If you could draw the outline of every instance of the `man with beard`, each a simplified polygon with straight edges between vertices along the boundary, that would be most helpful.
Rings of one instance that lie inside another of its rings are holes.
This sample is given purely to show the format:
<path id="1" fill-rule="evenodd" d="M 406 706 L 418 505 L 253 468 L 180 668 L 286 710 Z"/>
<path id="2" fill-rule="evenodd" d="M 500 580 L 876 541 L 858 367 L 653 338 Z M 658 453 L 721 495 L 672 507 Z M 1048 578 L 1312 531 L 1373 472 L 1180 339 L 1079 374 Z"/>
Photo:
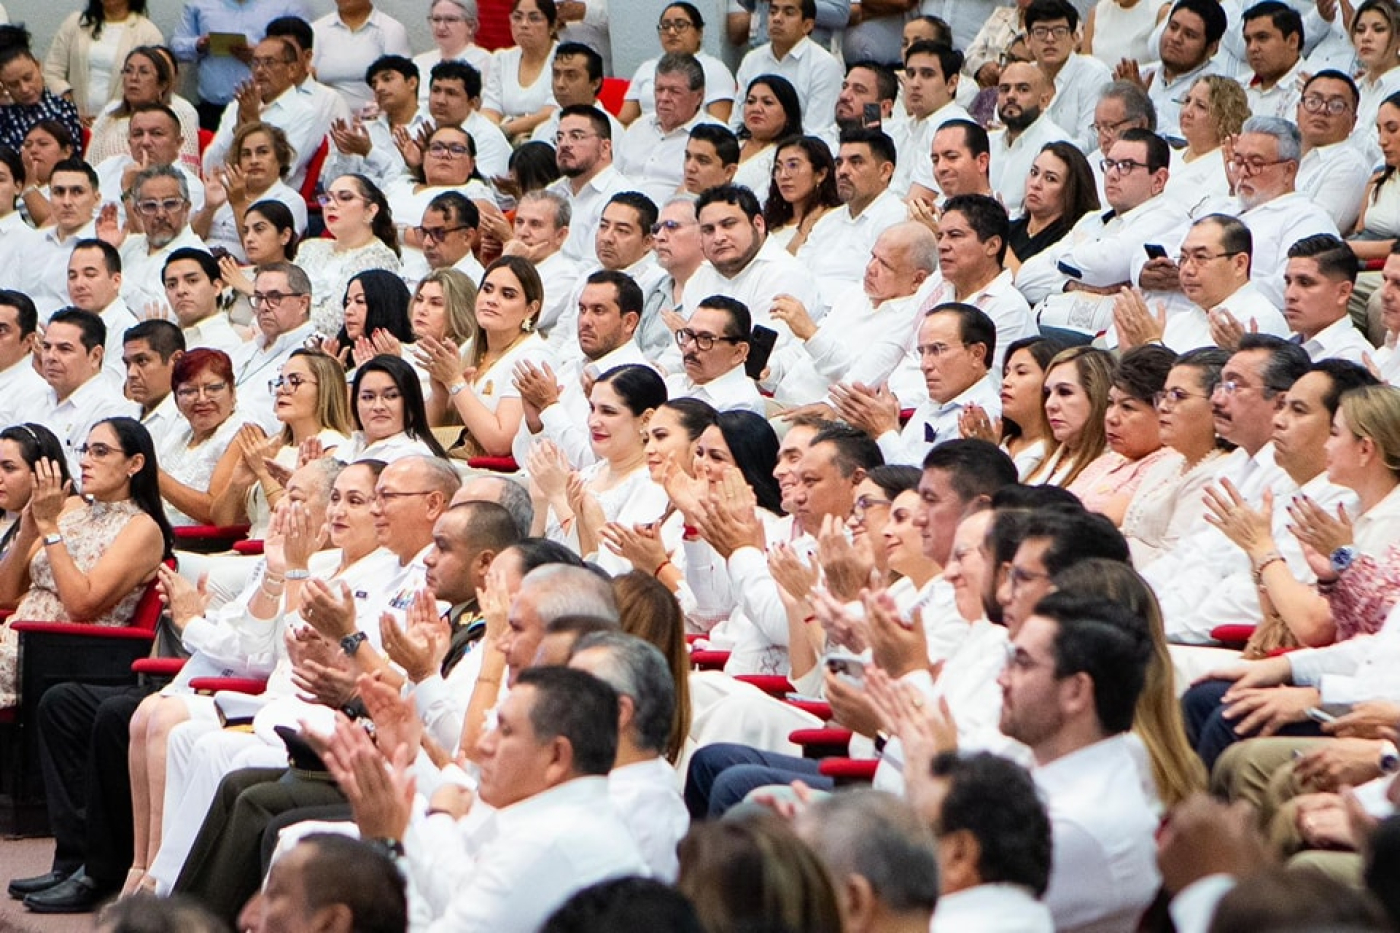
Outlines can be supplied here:
<path id="1" fill-rule="evenodd" d="M 555 139 L 557 165 L 562 176 L 545 190 L 555 191 L 569 199 L 572 213 L 568 236 L 562 250 L 565 257 L 575 262 L 591 265 L 595 259 L 594 246 L 597 230 L 604 208 L 614 194 L 636 187 L 613 165 L 612 128 L 607 116 L 592 106 L 574 105 L 562 109 Z"/>
<path id="2" fill-rule="evenodd" d="M 1003 70 L 998 86 L 997 114 L 1005 128 L 988 135 L 991 151 L 990 182 L 1011 217 L 1021 214 L 1026 182 L 1033 161 L 1045 144 L 1054 141 L 1074 141 L 1073 136 L 1043 114 L 1054 94 L 1054 86 L 1042 70 L 1034 64 L 1017 62 L 1009 65 Z"/>
<path id="3" fill-rule="evenodd" d="M 166 298 L 163 276 L 165 262 L 174 251 L 182 248 L 207 249 L 206 244 L 189 226 L 191 207 L 188 183 L 182 171 L 170 165 L 156 165 L 141 172 L 133 183 L 131 205 L 141 222 L 143 233 L 123 237 L 117 227 L 115 204 L 104 206 L 98 221 L 99 232 L 106 240 L 120 243 L 121 265 L 123 271 L 122 296 L 130 308 L 146 309 L 152 305 L 164 310 Z"/>

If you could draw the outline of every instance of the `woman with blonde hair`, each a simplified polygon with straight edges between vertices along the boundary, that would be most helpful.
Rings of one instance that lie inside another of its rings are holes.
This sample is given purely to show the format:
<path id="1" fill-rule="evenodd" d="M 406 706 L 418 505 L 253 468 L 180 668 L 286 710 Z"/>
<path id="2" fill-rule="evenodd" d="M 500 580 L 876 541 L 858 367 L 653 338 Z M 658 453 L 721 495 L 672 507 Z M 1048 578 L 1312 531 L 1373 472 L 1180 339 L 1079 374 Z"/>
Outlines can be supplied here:
<path id="1" fill-rule="evenodd" d="M 1180 706 L 1174 687 L 1174 670 L 1168 650 L 1160 606 L 1150 587 L 1130 565 L 1117 561 L 1095 558 L 1076 563 L 1053 578 L 1055 589 L 1085 596 L 1098 596 L 1117 602 L 1147 621 L 1152 638 L 1152 655 L 1149 661 L 1144 685 L 1135 709 L 1133 732 L 1142 741 L 1150 761 L 1157 796 L 1166 812 L 1189 797 L 1206 789 L 1206 771 L 1187 739 Z"/>
<path id="2" fill-rule="evenodd" d="M 451 340 L 460 347 L 466 347 L 476 339 L 477 331 L 474 309 L 477 293 L 477 286 L 468 275 L 454 268 L 444 268 L 431 271 L 419 281 L 410 302 L 410 323 L 415 336 L 420 339 L 426 336 L 439 340 Z"/>
<path id="3" fill-rule="evenodd" d="M 1230 186 L 1226 174 L 1225 141 L 1239 133 L 1250 112 L 1247 96 L 1240 84 L 1231 78 L 1217 75 L 1209 75 L 1196 79 L 1182 100 L 1180 110 L 1180 130 L 1188 145 L 1175 154 L 1164 194 L 1185 206 L 1193 218 L 1212 211 L 1217 201 L 1230 197 Z"/>
<path id="4" fill-rule="evenodd" d="M 685 636 L 685 622 L 676 598 L 664 585 L 648 573 L 634 570 L 613 578 L 612 585 L 617 602 L 622 630 L 655 645 L 666 658 L 676 685 L 674 717 L 665 756 L 673 765 L 679 762 L 690 728 L 692 713 L 688 681 L 690 669 L 689 651 Z"/>
<path id="5" fill-rule="evenodd" d="M 1104 350 L 1086 346 L 1076 346 L 1063 351 L 1054 357 L 1046 368 L 1044 409 L 1051 436 L 1058 447 L 1025 481 L 1031 484 L 1046 484 L 1068 487 L 1075 481 L 1086 466 L 1102 454 L 1107 444 L 1105 422 L 1115 365 L 1112 355 Z"/>

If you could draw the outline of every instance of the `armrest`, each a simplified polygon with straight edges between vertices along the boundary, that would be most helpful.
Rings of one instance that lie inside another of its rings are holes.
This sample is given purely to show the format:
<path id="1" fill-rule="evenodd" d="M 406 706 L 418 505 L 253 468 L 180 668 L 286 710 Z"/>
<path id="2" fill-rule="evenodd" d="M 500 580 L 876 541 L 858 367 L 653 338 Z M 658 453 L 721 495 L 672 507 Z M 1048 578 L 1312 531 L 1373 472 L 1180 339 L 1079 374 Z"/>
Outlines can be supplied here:
<path id="1" fill-rule="evenodd" d="M 834 780 L 838 785 L 852 783 L 873 781 L 878 765 L 878 759 L 855 759 L 839 757 L 824 759 L 819 765 L 819 773 Z"/>
<path id="2" fill-rule="evenodd" d="M 789 741 L 802 747 L 804 758 L 824 758 L 834 756 L 843 756 L 848 752 L 849 742 L 853 733 L 849 730 L 836 728 L 794 730 L 789 736 Z"/>
<path id="3" fill-rule="evenodd" d="M 58 636 L 68 638 L 84 638 L 100 640 L 125 641 L 142 641 L 148 644 L 153 641 L 154 635 L 153 631 L 125 626 L 100 626 L 83 623 L 19 621 L 10 624 L 17 633 Z"/>
<path id="4" fill-rule="evenodd" d="M 261 556 L 264 552 L 264 541 L 261 539 L 246 539 L 233 543 L 232 550 L 239 554 L 249 556 Z"/>
<path id="5" fill-rule="evenodd" d="M 793 707 L 815 716 L 824 721 L 831 721 L 833 714 L 830 704 L 824 701 L 787 699 L 783 701 Z"/>
<path id="6" fill-rule="evenodd" d="M 697 650 L 691 652 L 690 657 L 692 666 L 700 670 L 722 670 L 730 656 L 730 651 L 710 650 Z"/>
<path id="7" fill-rule="evenodd" d="M 770 696 L 779 699 L 784 699 L 787 693 L 793 692 L 794 687 L 787 678 L 780 675 L 736 675 L 734 679 L 754 686 Z"/>
<path id="8" fill-rule="evenodd" d="M 232 677 L 221 677 L 211 676 L 193 678 L 190 682 L 191 688 L 200 693 L 213 693 L 219 691 L 231 691 L 256 696 L 264 693 L 268 682 L 264 679 Z"/>
<path id="9" fill-rule="evenodd" d="M 201 525 L 177 527 L 173 529 L 177 547 L 181 549 L 198 553 L 211 553 L 228 550 L 235 542 L 246 538 L 250 524 L 227 526 Z"/>
<path id="10" fill-rule="evenodd" d="M 1243 624 L 1225 624 L 1214 627 L 1210 633 L 1211 639 L 1225 646 L 1243 648 L 1255 631 L 1255 626 Z"/>
<path id="11" fill-rule="evenodd" d="M 187 661 L 183 658 L 149 657 L 138 659 L 132 663 L 131 670 L 134 674 L 160 677 L 171 677 L 179 673 Z"/>
<path id="12" fill-rule="evenodd" d="M 513 456 L 484 456 L 472 457 L 467 460 L 467 465 L 473 469 L 487 470 L 497 472 L 513 473 L 519 471 L 519 466 Z"/>

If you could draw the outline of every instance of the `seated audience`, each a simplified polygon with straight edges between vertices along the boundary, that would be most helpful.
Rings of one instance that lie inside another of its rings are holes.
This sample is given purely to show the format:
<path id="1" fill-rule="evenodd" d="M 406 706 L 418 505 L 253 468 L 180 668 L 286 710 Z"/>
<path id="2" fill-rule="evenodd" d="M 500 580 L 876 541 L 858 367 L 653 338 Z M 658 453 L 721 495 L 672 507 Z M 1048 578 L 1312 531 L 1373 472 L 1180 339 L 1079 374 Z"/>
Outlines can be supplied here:
<path id="1" fill-rule="evenodd" d="M 157 45 L 143 45 L 128 51 L 120 69 L 120 89 L 111 101 L 95 103 L 97 113 L 91 125 L 91 136 L 86 149 L 86 157 L 93 165 L 127 150 L 127 124 L 135 107 L 146 104 L 164 104 L 176 112 L 180 119 L 181 160 L 196 170 L 200 166 L 199 133 L 200 125 L 198 113 L 189 101 L 174 92 L 177 81 L 176 65 L 169 51 Z"/>
<path id="2" fill-rule="evenodd" d="M 657 26 L 658 40 L 662 55 L 683 54 L 694 56 L 703 69 L 704 110 L 718 121 L 728 121 L 732 113 L 736 89 L 734 77 L 724 62 L 710 54 L 702 47 L 705 23 L 700 10 L 690 2 L 676 2 L 661 9 Z M 619 117 L 623 124 L 630 126 L 639 118 L 651 116 L 656 110 L 655 83 L 658 58 L 649 58 L 639 65 L 628 85 Z"/>
<path id="3" fill-rule="evenodd" d="M 1069 139 L 1088 151 L 1094 144 L 1096 133 L 1093 127 L 1096 109 L 1101 93 L 1113 78 L 1110 66 L 1096 57 L 1075 51 L 1080 35 L 1080 12 L 1067 0 L 1033 0 L 1023 13 L 1028 47 L 1033 61 L 1054 84 L 1054 96 L 1045 114 L 1055 123 L 1070 134 Z"/>
<path id="4" fill-rule="evenodd" d="M 1034 472 L 1046 458 L 1053 455 L 1057 446 L 1050 429 L 1045 409 L 1043 390 L 1046 368 L 1064 346 L 1051 338 L 1027 337 L 1012 343 L 1007 349 L 1000 386 L 1000 419 L 974 403 L 968 405 L 959 420 L 961 437 L 978 438 L 999 444 L 1016 465 L 1018 476 L 1023 480 Z"/>
<path id="5" fill-rule="evenodd" d="M 409 316 L 410 295 L 402 279 L 390 272 L 380 269 L 370 269 L 355 274 L 347 284 L 342 303 L 344 322 L 338 334 L 320 341 L 322 351 L 338 360 L 348 373 L 353 373 L 359 365 L 388 349 L 414 343 Z"/>
<path id="6" fill-rule="evenodd" d="M 991 186 L 1009 213 L 1022 213 L 1026 179 L 1031 164 L 1046 143 L 1059 140 L 1075 141 L 1076 131 L 1062 128 L 1049 116 L 1048 109 L 1055 94 L 1054 81 L 1034 63 L 1014 62 L 1003 69 L 998 86 L 997 115 L 1003 128 L 989 134 Z"/>
<path id="7" fill-rule="evenodd" d="M 1021 280 L 1020 270 L 1027 260 L 1053 247 L 1075 228 L 1083 217 L 1099 210 L 1100 204 L 1090 166 L 1079 149 L 1069 143 L 1058 141 L 1046 144 L 1030 167 L 1024 201 L 1025 213 L 1012 221 L 1009 229 L 1006 265 L 1017 278 L 1016 286 L 1028 300 L 1038 302 L 1046 296 L 1031 288 L 1031 282 Z"/>
<path id="8" fill-rule="evenodd" d="M 1305 83 L 1295 119 L 1299 127 L 1303 145 L 1303 153 L 1298 172 L 1298 190 L 1308 195 L 1331 216 L 1339 231 L 1350 231 L 1355 227 L 1371 163 L 1362 146 L 1353 143 L 1352 138 L 1357 128 L 1356 113 L 1361 99 L 1356 84 L 1346 75 L 1336 70 L 1324 70 L 1313 74 Z"/>
<path id="9" fill-rule="evenodd" d="M 763 209 L 764 222 L 770 238 L 794 255 L 805 243 L 817 221 L 842 204 L 836 188 L 835 163 L 829 146 L 820 138 L 804 136 L 791 136 L 779 142 L 774 152 L 772 173 Z"/>
<path id="10" fill-rule="evenodd" d="M 204 184 L 202 195 L 202 208 L 197 206 L 190 227 L 212 248 L 221 248 L 236 260 L 257 264 L 257 260 L 245 253 L 244 232 L 250 208 L 269 200 L 282 204 L 292 213 L 294 232 L 300 235 L 307 227 L 307 206 L 300 192 L 286 184 L 292 165 L 293 153 L 284 131 L 270 124 L 256 122 L 243 125 L 235 132 L 227 157 L 227 165 L 215 170 Z"/>
<path id="11" fill-rule="evenodd" d="M 1197 219 L 1204 213 L 1218 208 L 1230 196 L 1231 188 L 1228 178 L 1224 142 L 1240 133 L 1243 124 L 1250 115 L 1248 101 L 1243 89 L 1236 81 L 1222 75 L 1206 75 L 1194 79 L 1180 102 L 1179 136 L 1185 140 L 1186 146 L 1176 153 L 1165 191 L 1172 198 L 1180 199 L 1190 216 Z"/>
<path id="12" fill-rule="evenodd" d="M 775 74 L 762 74 L 739 86 L 745 88 L 737 123 L 731 118 L 732 127 L 740 143 L 737 167 L 731 183 L 743 186 L 755 192 L 763 191 L 771 179 L 776 162 L 776 145 L 783 140 L 804 134 L 803 110 L 795 87 L 783 76 Z"/>
<path id="13" fill-rule="evenodd" d="M 357 367 L 350 389 L 351 409 L 355 430 L 335 455 L 344 461 L 373 460 L 392 463 L 409 456 L 448 456 L 431 430 L 424 404 L 419 377 L 410 364 L 397 355 L 376 355 Z"/>
<path id="14" fill-rule="evenodd" d="M 1247 85 L 1250 109 L 1254 117 L 1271 117 L 1288 120 L 1295 117 L 1302 93 L 1300 74 L 1304 66 L 1304 25 L 1298 11 L 1279 0 L 1264 0 L 1245 9 L 1241 19 L 1248 63 L 1251 73 Z"/>
<path id="15" fill-rule="evenodd" d="M 831 124 L 844 75 L 840 64 L 832 54 L 810 37 L 816 25 L 816 0 L 791 0 L 787 3 L 769 4 L 768 41 L 749 51 L 743 58 L 735 73 L 736 84 L 751 91 L 753 81 L 759 76 L 777 76 L 789 82 L 796 91 L 803 131 L 809 134 L 821 134 Z M 738 123 L 731 116 L 731 127 Z"/>
<path id="16" fill-rule="evenodd" d="M 344 323 L 343 308 L 338 307 L 351 276 L 367 269 L 383 269 L 397 274 L 401 265 L 401 251 L 390 207 L 382 191 L 364 176 L 346 175 L 330 180 L 320 198 L 328 237 L 302 241 L 298 249 L 298 265 L 310 276 L 312 301 L 311 321 L 322 336 L 334 335 Z"/>
<path id="17" fill-rule="evenodd" d="M 220 349 L 196 348 L 181 355 L 174 365 L 171 382 L 172 394 L 185 425 L 169 432 L 158 454 L 160 492 L 168 507 L 168 515 L 172 526 L 212 524 L 213 502 L 209 487 L 215 470 L 240 426 L 235 416 L 236 398 L 231 361 Z"/>

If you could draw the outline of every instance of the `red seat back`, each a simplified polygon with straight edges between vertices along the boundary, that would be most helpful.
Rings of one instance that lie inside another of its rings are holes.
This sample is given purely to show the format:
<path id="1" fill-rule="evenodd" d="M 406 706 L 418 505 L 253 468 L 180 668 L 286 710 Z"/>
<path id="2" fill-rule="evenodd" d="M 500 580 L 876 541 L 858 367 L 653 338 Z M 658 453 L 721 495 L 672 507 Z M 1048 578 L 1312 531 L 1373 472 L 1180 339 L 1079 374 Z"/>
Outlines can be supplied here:
<path id="1" fill-rule="evenodd" d="M 615 116 L 619 114 L 625 102 L 625 95 L 630 85 L 629 79 L 610 77 L 604 77 L 598 97 L 598 101 L 606 111 Z"/>

